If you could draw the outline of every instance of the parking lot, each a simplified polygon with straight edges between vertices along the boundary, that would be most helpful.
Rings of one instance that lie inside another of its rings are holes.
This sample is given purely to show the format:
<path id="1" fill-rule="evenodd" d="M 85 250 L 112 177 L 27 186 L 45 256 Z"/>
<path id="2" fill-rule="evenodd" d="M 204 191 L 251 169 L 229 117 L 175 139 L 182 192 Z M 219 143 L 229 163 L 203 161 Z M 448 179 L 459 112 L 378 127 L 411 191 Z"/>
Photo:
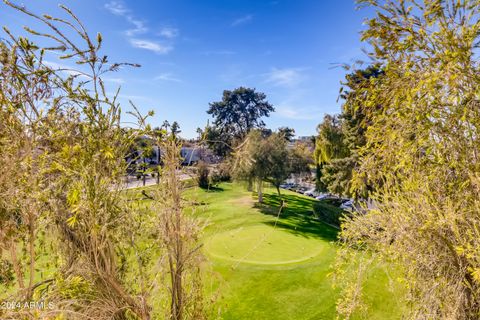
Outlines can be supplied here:
<path id="1" fill-rule="evenodd" d="M 324 200 L 328 200 L 329 202 L 334 204 L 344 210 L 351 211 L 355 210 L 355 203 L 353 199 L 348 198 L 344 198 L 340 196 L 325 192 L 324 193 L 316 191 L 315 187 L 313 185 L 303 184 L 292 182 L 287 182 L 284 184 L 280 185 L 280 188 L 293 191 L 316 199 L 320 201 Z"/>

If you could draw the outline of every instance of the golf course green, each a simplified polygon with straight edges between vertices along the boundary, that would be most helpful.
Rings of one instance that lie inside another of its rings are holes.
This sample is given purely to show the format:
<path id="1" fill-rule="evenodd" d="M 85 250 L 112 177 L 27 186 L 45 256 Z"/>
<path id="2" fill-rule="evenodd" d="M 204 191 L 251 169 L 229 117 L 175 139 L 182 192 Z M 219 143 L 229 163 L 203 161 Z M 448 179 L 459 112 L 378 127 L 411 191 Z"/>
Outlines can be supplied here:
<path id="1" fill-rule="evenodd" d="M 268 265 L 274 265 L 294 263 L 306 261 L 315 257 L 323 251 L 325 244 L 319 240 L 312 240 L 296 235 L 290 233 L 284 230 L 278 230 L 270 226 L 264 225 L 258 225 L 254 226 L 242 227 L 215 235 L 206 240 L 205 249 L 208 254 L 216 258 L 232 261 L 246 263 Z"/>
<path id="2" fill-rule="evenodd" d="M 332 275 L 337 249 L 337 230 L 315 219 L 312 213 L 312 205 L 316 200 L 283 189 L 281 199 L 272 187 L 265 189 L 264 204 L 258 204 L 255 195 L 247 191 L 244 185 L 233 183 L 224 183 L 210 191 L 197 188 L 192 188 L 186 191 L 186 197 L 198 204 L 193 213 L 207 224 L 202 237 L 204 255 L 207 259 L 206 289 L 214 298 L 215 318 L 236 320 L 241 319 L 286 319 L 336 319 L 336 304 L 341 292 L 335 285 Z M 380 267 L 368 272 L 368 278 L 365 283 L 364 300 L 368 308 L 364 312 L 354 315 L 352 319 L 401 319 L 402 299 L 389 289 L 390 275 Z M 285 207 L 278 216 L 281 200 L 287 202 Z"/>

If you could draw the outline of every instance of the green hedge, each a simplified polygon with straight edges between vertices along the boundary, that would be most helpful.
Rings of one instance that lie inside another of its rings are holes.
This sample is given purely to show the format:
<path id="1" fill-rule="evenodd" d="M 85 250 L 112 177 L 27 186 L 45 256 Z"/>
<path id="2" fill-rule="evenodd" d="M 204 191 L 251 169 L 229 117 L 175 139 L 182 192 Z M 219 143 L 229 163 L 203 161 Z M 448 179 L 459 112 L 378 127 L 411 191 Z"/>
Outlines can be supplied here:
<path id="1" fill-rule="evenodd" d="M 321 200 L 313 204 L 313 209 L 315 214 L 320 220 L 333 225 L 340 227 L 341 222 L 341 218 L 349 213 L 338 207 Z"/>

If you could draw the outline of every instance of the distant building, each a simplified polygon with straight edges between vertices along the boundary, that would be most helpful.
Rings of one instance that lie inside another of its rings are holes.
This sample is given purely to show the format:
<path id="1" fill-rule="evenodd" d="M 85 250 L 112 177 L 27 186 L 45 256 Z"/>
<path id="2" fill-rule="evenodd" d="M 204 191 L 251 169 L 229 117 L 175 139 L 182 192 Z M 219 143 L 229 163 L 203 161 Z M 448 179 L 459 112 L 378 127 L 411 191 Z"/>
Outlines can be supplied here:
<path id="1" fill-rule="evenodd" d="M 312 141 L 312 138 L 315 138 L 312 136 L 300 136 L 295 139 L 297 141 L 305 142 Z"/>
<path id="2" fill-rule="evenodd" d="M 129 155 L 124 158 L 128 164 L 128 174 L 135 174 L 140 168 L 151 167 L 156 167 L 162 164 L 162 155 L 164 151 L 156 145 L 152 144 L 153 140 L 148 136 L 142 136 L 139 141 L 138 146 L 136 149 L 130 151 Z M 180 151 L 180 154 L 182 165 L 187 166 L 194 165 L 201 161 L 211 164 L 218 163 L 221 159 L 213 154 L 212 150 L 193 144 L 188 144 L 188 146 L 183 146 Z M 141 145 L 148 145 L 148 156 L 142 149 Z"/>
<path id="3" fill-rule="evenodd" d="M 197 163 L 201 160 L 202 160 L 202 151 L 200 148 L 196 147 L 182 147 L 181 150 L 180 154 L 182 158 L 182 164 L 185 165 L 193 165 Z"/>

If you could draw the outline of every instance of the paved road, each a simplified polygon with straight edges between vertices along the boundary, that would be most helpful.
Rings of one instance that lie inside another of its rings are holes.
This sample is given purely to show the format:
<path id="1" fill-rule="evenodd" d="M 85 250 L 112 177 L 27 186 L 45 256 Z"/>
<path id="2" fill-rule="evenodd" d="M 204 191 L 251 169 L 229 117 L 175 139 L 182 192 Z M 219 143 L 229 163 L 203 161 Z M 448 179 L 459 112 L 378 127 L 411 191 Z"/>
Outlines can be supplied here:
<path id="1" fill-rule="evenodd" d="M 138 179 L 134 176 L 127 176 L 126 183 L 124 189 L 129 189 L 143 187 L 143 179 Z M 157 178 L 150 177 L 146 177 L 145 182 L 145 186 L 149 186 L 154 185 L 157 183 Z M 181 171 L 178 171 L 179 176 L 181 181 L 186 180 L 193 178 L 194 177 Z"/>

